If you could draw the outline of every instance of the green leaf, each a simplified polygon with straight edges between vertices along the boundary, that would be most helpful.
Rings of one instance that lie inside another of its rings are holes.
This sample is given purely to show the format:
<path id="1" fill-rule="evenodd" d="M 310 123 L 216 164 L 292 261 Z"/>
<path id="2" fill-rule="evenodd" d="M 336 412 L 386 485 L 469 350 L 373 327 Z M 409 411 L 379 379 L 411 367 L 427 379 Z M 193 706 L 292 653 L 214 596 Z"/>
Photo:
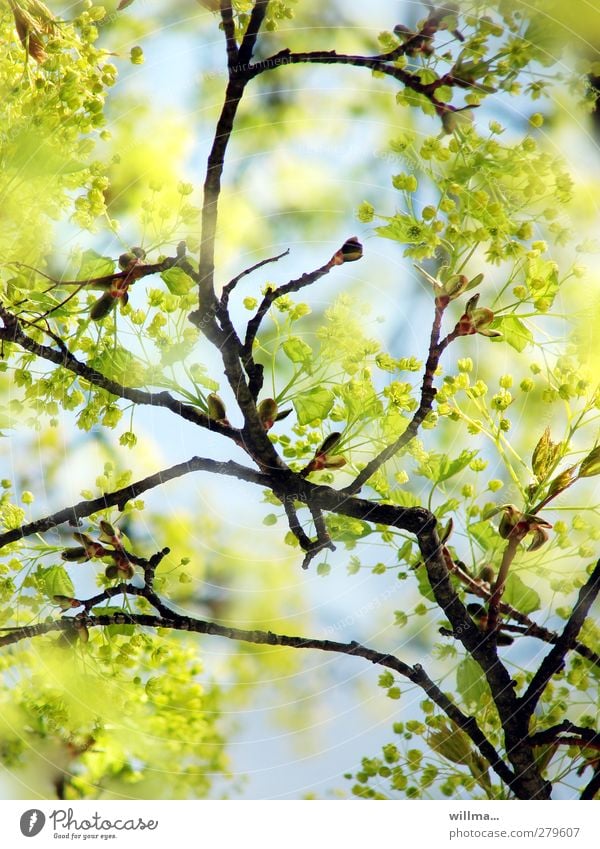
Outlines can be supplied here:
<path id="1" fill-rule="evenodd" d="M 519 318 L 514 315 L 497 316 L 491 324 L 492 328 L 501 332 L 503 339 L 517 351 L 522 352 L 528 345 L 532 343 L 534 338 L 532 333 Z"/>
<path id="2" fill-rule="evenodd" d="M 503 600 L 520 611 L 525 614 L 529 614 L 541 608 L 541 601 L 540 597 L 536 591 L 526 586 L 517 574 L 512 573 L 508 576 L 503 595 Z"/>
<path id="3" fill-rule="evenodd" d="M 170 293 L 179 296 L 186 295 L 194 285 L 193 279 L 182 269 L 178 267 L 174 267 L 161 272 L 160 276 L 166 284 Z"/>
<path id="4" fill-rule="evenodd" d="M 86 280 L 94 278 L 106 276 L 114 273 L 116 265 L 112 258 L 102 256 L 92 249 L 89 249 L 83 252 L 81 259 L 81 264 L 76 276 L 76 280 Z"/>
<path id="5" fill-rule="evenodd" d="M 53 566 L 43 570 L 41 574 L 41 585 L 45 594 L 50 598 L 57 596 L 73 597 L 75 592 L 73 583 L 67 571 L 61 566 Z"/>
<path id="6" fill-rule="evenodd" d="M 17 171 L 21 179 L 51 178 L 60 175 L 79 172 L 85 169 L 86 165 L 73 159 L 69 159 L 52 141 L 51 136 L 44 138 L 43 131 L 37 127 L 31 129 L 27 127 L 13 136 L 4 164 L 4 170 Z"/>
<path id="7" fill-rule="evenodd" d="M 143 385 L 145 381 L 145 369 L 142 363 L 130 352 L 119 346 L 105 351 L 89 362 L 90 366 L 100 372 L 106 377 L 119 383 L 124 386 L 133 387 Z"/>
<path id="8" fill-rule="evenodd" d="M 435 603 L 435 597 L 428 579 L 427 571 L 424 565 L 421 563 L 415 571 L 417 579 L 418 589 L 421 595 L 428 600 Z"/>
<path id="9" fill-rule="evenodd" d="M 282 348 L 285 354 L 292 362 L 302 364 L 308 371 L 313 357 L 313 352 L 310 346 L 298 337 L 291 337 L 283 343 Z"/>
<path id="10" fill-rule="evenodd" d="M 468 535 L 474 538 L 479 545 L 486 551 L 494 550 L 498 545 L 499 538 L 497 532 L 488 520 L 484 520 L 468 525 Z"/>
<path id="11" fill-rule="evenodd" d="M 457 474 L 468 466 L 471 461 L 477 456 L 478 451 L 463 450 L 457 459 L 450 461 L 448 457 L 444 457 L 441 467 L 440 472 L 439 482 L 445 481 Z"/>
<path id="12" fill-rule="evenodd" d="M 300 425 L 310 424 L 317 421 L 326 418 L 334 403 L 334 395 L 330 390 L 318 387 L 316 387 L 293 400 L 294 407 L 296 411 L 297 419 Z"/>
<path id="13" fill-rule="evenodd" d="M 135 624 L 115 624 L 106 627 L 106 631 L 109 635 L 114 636 L 122 635 L 123 636 L 133 636 L 135 633 Z M 119 607 L 100 607 L 92 608 L 92 613 L 96 616 L 111 616 L 117 614 L 124 614 L 128 615 L 128 611 Z"/>
<path id="14" fill-rule="evenodd" d="M 467 657 L 460 662 L 457 668 L 456 675 L 457 688 L 466 704 L 470 705 L 474 704 L 478 704 L 483 696 L 489 694 L 489 688 L 483 672 L 478 664 L 471 657 Z"/>
<path id="15" fill-rule="evenodd" d="M 463 450 L 457 459 L 451 460 L 447 455 L 433 452 L 429 454 L 426 460 L 419 465 L 417 473 L 437 483 L 445 481 L 457 474 L 469 465 L 469 464 L 479 452 L 475 451 Z"/>
<path id="16" fill-rule="evenodd" d="M 394 490 L 393 495 L 393 502 L 397 505 L 403 507 L 420 507 L 422 503 L 420 498 L 415 494 L 407 490 Z"/>

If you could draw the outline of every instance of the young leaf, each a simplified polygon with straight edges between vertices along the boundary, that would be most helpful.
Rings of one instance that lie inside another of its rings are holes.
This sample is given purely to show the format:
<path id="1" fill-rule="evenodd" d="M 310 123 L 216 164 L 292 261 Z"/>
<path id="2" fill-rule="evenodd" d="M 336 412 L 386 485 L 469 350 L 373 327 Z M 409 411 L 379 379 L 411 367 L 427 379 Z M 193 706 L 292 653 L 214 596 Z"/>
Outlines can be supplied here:
<path id="1" fill-rule="evenodd" d="M 301 364 L 308 369 L 313 357 L 313 352 L 311 348 L 308 344 L 298 337 L 291 337 L 283 343 L 282 348 L 285 354 L 292 362 Z"/>
<path id="2" fill-rule="evenodd" d="M 81 281 L 109 275 L 115 272 L 116 264 L 111 258 L 102 256 L 92 249 L 88 249 L 82 253 L 80 268 L 76 275 L 76 279 Z"/>
<path id="3" fill-rule="evenodd" d="M 45 594 L 51 599 L 55 596 L 74 597 L 74 586 L 70 577 L 66 570 L 61 566 L 53 566 L 43 570 L 41 577 L 41 585 Z"/>
<path id="4" fill-rule="evenodd" d="M 523 613 L 528 614 L 540 609 L 541 605 L 541 601 L 540 597 L 536 591 L 525 585 L 518 575 L 511 573 L 507 579 L 503 595 L 503 600 Z"/>
<path id="5" fill-rule="evenodd" d="M 334 395 L 330 390 L 323 388 L 315 387 L 292 401 L 296 412 L 299 425 L 309 424 L 316 421 L 326 418 L 334 403 Z"/>
<path id="6" fill-rule="evenodd" d="M 553 466 L 560 452 L 561 446 L 560 444 L 553 443 L 550 437 L 550 428 L 547 427 L 537 444 L 533 452 L 532 459 L 532 469 L 537 478 L 541 481 L 545 479 Z"/>
<path id="7" fill-rule="evenodd" d="M 187 294 L 194 285 L 192 278 L 181 268 L 176 266 L 161 272 L 160 276 L 166 284 L 169 291 L 172 294 L 180 296 Z"/>
<path id="8" fill-rule="evenodd" d="M 489 687 L 485 678 L 477 662 L 470 657 L 467 657 L 460 662 L 457 668 L 456 674 L 457 688 L 467 705 L 478 704 L 482 696 L 489 694 Z"/>
<path id="9" fill-rule="evenodd" d="M 497 316 L 492 325 L 493 328 L 499 330 L 506 342 L 519 352 L 522 352 L 527 346 L 533 342 L 533 334 L 520 319 L 513 315 Z"/>

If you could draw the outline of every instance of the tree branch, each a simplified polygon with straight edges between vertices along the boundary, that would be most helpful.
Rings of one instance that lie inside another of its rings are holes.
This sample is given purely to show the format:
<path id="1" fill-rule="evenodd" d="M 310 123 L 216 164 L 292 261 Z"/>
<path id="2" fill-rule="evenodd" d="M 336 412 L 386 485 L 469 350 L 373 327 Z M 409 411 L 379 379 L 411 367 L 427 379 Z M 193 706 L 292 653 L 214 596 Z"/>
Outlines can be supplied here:
<path id="1" fill-rule="evenodd" d="M 588 784 L 584 789 L 580 797 L 581 800 L 594 800 L 600 791 L 600 764 L 598 764 L 594 770 L 594 773 L 592 778 Z"/>
<path id="2" fill-rule="evenodd" d="M 555 742 L 566 745 L 590 745 L 590 747 L 600 747 L 600 733 L 592 729 L 576 725 L 568 720 L 565 720 L 559 724 L 535 733 L 530 736 L 530 742 L 535 745 L 543 745 Z M 564 738 L 560 736 L 564 734 L 574 734 L 579 740 L 579 743 L 576 738 L 572 743 L 570 738 Z"/>
<path id="3" fill-rule="evenodd" d="M 199 309 L 189 315 L 189 320 L 209 337 L 213 342 L 219 333 L 215 320 L 217 302 L 214 290 L 214 258 L 218 209 L 225 158 L 237 111 L 244 92 L 245 82 L 241 79 L 232 77 L 230 68 L 230 78 L 226 89 L 224 102 L 215 132 L 212 146 L 208 157 L 204 188 L 204 194 L 201 218 L 202 224 L 202 238 L 199 263 Z"/>
<path id="4" fill-rule="evenodd" d="M 542 799 L 550 797 L 551 785 L 542 778 L 528 739 L 528 723 L 518 712 L 518 701 L 514 691 L 514 684 L 506 668 L 498 656 L 496 645 L 476 627 L 453 587 L 451 583 L 442 546 L 433 523 L 417 535 L 421 552 L 427 569 L 429 582 L 438 605 L 442 608 L 450 621 L 455 634 L 460 640 L 471 657 L 479 664 L 486 678 L 504 730 L 507 755 L 519 779 L 518 798 Z"/>
<path id="5" fill-rule="evenodd" d="M 288 521 L 290 529 L 298 541 L 302 549 L 305 553 L 305 557 L 302 563 L 302 568 L 306 570 L 314 557 L 318 555 L 326 547 L 334 552 L 335 548 L 326 529 L 320 509 L 309 506 L 315 523 L 317 538 L 313 540 L 306 534 L 300 523 L 294 503 L 294 498 L 285 494 L 280 495 Z"/>
<path id="6" fill-rule="evenodd" d="M 344 643 L 323 639 L 289 636 L 261 630 L 245 630 L 223 626 L 217 623 L 179 615 L 171 611 L 169 616 L 118 613 L 107 615 L 81 616 L 57 620 L 39 625 L 20 628 L 0 637 L 0 647 L 14 644 L 25 639 L 57 631 L 61 632 L 123 624 L 133 624 L 141 627 L 160 628 L 218 636 L 232 640 L 265 645 L 274 645 L 299 649 L 310 649 L 364 658 L 374 664 L 389 668 L 423 689 L 432 700 L 458 726 L 466 733 L 501 779 L 517 791 L 517 779 L 482 732 L 475 718 L 465 715 L 437 686 L 427 675 L 419 664 L 411 666 L 392 655 L 380 652 L 355 642 Z"/>
<path id="7" fill-rule="evenodd" d="M 346 65 L 367 68 L 395 79 L 414 92 L 422 95 L 429 100 L 439 114 L 448 111 L 456 111 L 456 107 L 440 102 L 436 96 L 436 91 L 443 85 L 448 85 L 448 80 L 442 77 L 430 83 L 422 83 L 417 75 L 389 63 L 389 58 L 385 55 L 364 56 L 347 54 L 339 54 L 335 51 L 322 51 L 299 52 L 293 53 L 287 48 L 250 66 L 247 72 L 248 78 L 252 79 L 260 74 L 285 65 L 297 64 Z"/>
<path id="8" fill-rule="evenodd" d="M 241 70 L 247 69 L 247 67 L 251 61 L 258 35 L 265 18 L 269 2 L 269 0 L 256 0 L 242 43 L 239 50 L 239 59 Z"/>
<path id="9" fill-rule="evenodd" d="M 233 10 L 231 0 L 221 0 L 220 5 L 220 10 L 223 28 L 226 38 L 227 60 L 229 70 L 236 65 L 238 58 L 238 49 L 235 34 L 235 23 L 233 15 Z"/>
<path id="10" fill-rule="evenodd" d="M 154 393 L 134 388 L 127 387 L 105 376 L 95 369 L 80 361 L 62 344 L 59 351 L 39 343 L 23 332 L 18 318 L 0 304 L 0 317 L 5 325 L 0 330 L 0 339 L 6 342 L 14 343 L 38 357 L 66 369 L 94 386 L 104 390 L 114 396 L 128 400 L 136 404 L 165 408 L 188 421 L 234 440 L 240 443 L 240 432 L 236 429 L 219 423 L 209 418 L 205 413 L 193 406 L 183 403 L 165 391 Z"/>
<path id="11" fill-rule="evenodd" d="M 551 678 L 563 668 L 567 652 L 571 649 L 600 590 L 600 559 L 584 585 L 580 590 L 572 612 L 554 646 L 542 662 L 530 683 L 528 688 L 518 703 L 518 713 L 528 721 Z"/>
<path id="12" fill-rule="evenodd" d="M 525 636 L 530 636 L 555 645 L 559 638 L 557 633 L 538 624 L 525 614 L 505 602 L 501 601 L 498 609 L 500 614 L 513 619 L 523 627 L 517 631 Z M 451 573 L 457 576 L 460 581 L 467 587 L 470 592 L 482 599 L 489 601 L 493 592 L 480 581 L 475 579 L 460 567 L 457 563 L 453 562 L 451 568 Z M 572 647 L 574 651 L 595 665 L 600 667 L 600 655 L 576 640 Z M 502 626 L 503 630 L 513 630 L 513 626 L 508 623 L 504 622 Z"/>
<path id="13" fill-rule="evenodd" d="M 231 461 L 223 462 L 193 456 L 190 460 L 170 467 L 120 489 L 91 500 L 85 500 L 47 516 L 0 534 L 0 548 L 33 534 L 41 533 L 66 522 L 77 525 L 78 520 L 114 506 L 122 510 L 127 502 L 147 491 L 186 474 L 197 471 L 207 471 L 237 478 L 268 486 L 268 480 L 258 472 Z"/>

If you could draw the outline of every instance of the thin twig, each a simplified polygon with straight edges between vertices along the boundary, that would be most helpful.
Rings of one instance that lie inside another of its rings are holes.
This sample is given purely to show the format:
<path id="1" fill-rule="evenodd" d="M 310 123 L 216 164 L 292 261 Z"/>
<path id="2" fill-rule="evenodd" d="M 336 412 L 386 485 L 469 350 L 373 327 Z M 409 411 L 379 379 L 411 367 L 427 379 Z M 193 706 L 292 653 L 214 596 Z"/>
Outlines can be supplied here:
<path id="1" fill-rule="evenodd" d="M 433 385 L 435 374 L 439 364 L 440 357 L 445 349 L 455 338 L 453 333 L 449 334 L 440 343 L 439 339 L 445 307 L 436 304 L 432 326 L 428 356 L 425 367 L 421 389 L 419 405 L 406 429 L 394 442 L 387 446 L 375 457 L 368 463 L 351 484 L 344 488 L 344 493 L 353 494 L 359 492 L 362 487 L 379 469 L 386 462 L 411 441 L 417 434 L 419 427 L 432 409 L 434 399 L 437 391 Z"/>
<path id="2" fill-rule="evenodd" d="M 559 724 L 535 733 L 531 735 L 530 742 L 536 745 L 543 745 L 554 742 L 569 745 L 572 738 L 563 738 L 562 734 L 569 734 L 576 735 L 574 745 L 578 745 L 581 743 L 595 747 L 600 746 L 600 733 L 592 729 L 576 725 L 568 720 L 565 720 Z"/>
<path id="3" fill-rule="evenodd" d="M 289 248 L 283 252 L 275 256 L 264 259 L 258 262 L 241 272 L 233 278 L 223 287 L 220 302 L 222 308 L 227 309 L 230 295 L 241 279 L 268 264 L 276 262 L 290 253 Z"/>
<path id="4" fill-rule="evenodd" d="M 265 18 L 269 2 L 269 0 L 256 0 L 254 7 L 251 12 L 250 19 L 244 37 L 240 46 L 239 53 L 240 72 L 245 73 L 252 58 L 258 35 Z"/>
<path id="5" fill-rule="evenodd" d="M 311 285 L 330 272 L 334 266 L 331 260 L 329 262 L 315 270 L 304 274 L 300 277 L 266 292 L 254 316 L 248 323 L 242 353 L 244 367 L 250 379 L 249 386 L 252 397 L 256 399 L 262 387 L 263 379 L 263 367 L 255 363 L 253 357 L 253 344 L 261 324 L 271 306 L 278 298 Z"/>

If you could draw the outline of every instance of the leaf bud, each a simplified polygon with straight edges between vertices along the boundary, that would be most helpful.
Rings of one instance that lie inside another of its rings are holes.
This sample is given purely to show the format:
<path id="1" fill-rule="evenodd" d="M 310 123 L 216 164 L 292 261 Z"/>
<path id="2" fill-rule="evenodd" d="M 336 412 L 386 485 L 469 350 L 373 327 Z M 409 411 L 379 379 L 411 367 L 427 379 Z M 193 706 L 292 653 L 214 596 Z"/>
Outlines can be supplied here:
<path id="1" fill-rule="evenodd" d="M 66 610 L 79 607 L 81 606 L 81 602 L 74 598 L 61 595 L 54 595 L 52 598 L 55 603 L 60 606 L 62 611 Z"/>
<path id="2" fill-rule="evenodd" d="M 326 455 L 337 447 L 341 439 L 342 435 L 340 432 L 333 432 L 326 438 L 316 452 L 316 455 Z"/>
<path id="3" fill-rule="evenodd" d="M 92 306 L 90 313 L 90 318 L 94 321 L 100 321 L 108 315 L 116 304 L 115 298 L 107 292 L 102 295 Z"/>
<path id="4" fill-rule="evenodd" d="M 119 256 L 118 262 L 119 266 L 122 270 L 126 270 L 131 264 L 137 262 L 138 258 L 132 248 L 132 250 L 124 253 Z"/>
<path id="5" fill-rule="evenodd" d="M 504 505 L 502 517 L 500 521 L 498 531 L 500 536 L 504 539 L 508 539 L 521 519 L 523 518 L 523 514 L 512 504 Z"/>
<path id="6" fill-rule="evenodd" d="M 441 755 L 452 762 L 463 765 L 470 763 L 472 756 L 472 750 L 469 739 L 463 731 L 456 727 L 446 727 L 429 734 L 428 741 L 430 746 Z"/>
<path id="7" fill-rule="evenodd" d="M 448 298 L 449 302 L 457 298 L 466 291 L 469 285 L 469 281 L 466 275 L 460 274 L 452 275 L 447 281 L 443 283 L 442 288 L 444 293 Z"/>
<path id="8" fill-rule="evenodd" d="M 581 477 L 588 477 L 600 474 L 600 445 L 598 445 L 588 454 L 580 464 L 578 476 Z"/>
<path id="9" fill-rule="evenodd" d="M 543 544 L 548 541 L 549 535 L 547 531 L 542 527 L 537 526 L 532 531 L 533 539 L 529 546 L 527 547 L 527 551 L 533 552 L 541 548 Z"/>
<path id="10" fill-rule="evenodd" d="M 332 265 L 340 265 L 346 262 L 352 262 L 361 259 L 363 255 L 363 247 L 357 237 L 350 237 L 333 256 L 331 262 Z"/>
<path id="11" fill-rule="evenodd" d="M 108 552 L 100 543 L 95 541 L 88 535 L 83 533 L 75 532 L 73 536 L 75 540 L 81 543 L 85 550 L 88 558 L 96 558 L 105 556 Z"/>
<path id="12" fill-rule="evenodd" d="M 561 445 L 553 443 L 550 437 L 550 428 L 547 427 L 535 448 L 532 455 L 532 469 L 538 480 L 544 480 L 547 476 L 559 456 Z"/>
<path id="13" fill-rule="evenodd" d="M 207 397 L 208 415 L 211 420 L 225 424 L 229 424 L 227 417 L 226 408 L 224 403 L 220 397 L 215 393 L 210 393 Z"/>
<path id="14" fill-rule="evenodd" d="M 80 546 L 66 549 L 61 552 L 62 559 L 68 562 L 84 562 L 90 559 L 85 547 Z"/>
<path id="15" fill-rule="evenodd" d="M 119 548 L 121 544 L 121 535 L 119 530 L 115 528 L 107 520 L 101 520 L 99 524 L 101 532 L 99 538 L 103 542 L 109 544 L 114 547 Z"/>
<path id="16" fill-rule="evenodd" d="M 278 412 L 278 406 L 274 399 L 268 398 L 261 401 L 257 406 L 257 410 L 259 418 L 265 429 L 267 431 L 271 429 L 277 418 Z"/>
<path id="17" fill-rule="evenodd" d="M 495 569 L 489 564 L 484 565 L 479 574 L 479 580 L 489 584 L 493 583 L 495 579 Z"/>
<path id="18" fill-rule="evenodd" d="M 576 471 L 578 466 L 572 466 L 553 479 L 550 484 L 548 490 L 548 496 L 553 496 L 557 495 L 567 488 L 573 483 L 577 476 Z"/>

